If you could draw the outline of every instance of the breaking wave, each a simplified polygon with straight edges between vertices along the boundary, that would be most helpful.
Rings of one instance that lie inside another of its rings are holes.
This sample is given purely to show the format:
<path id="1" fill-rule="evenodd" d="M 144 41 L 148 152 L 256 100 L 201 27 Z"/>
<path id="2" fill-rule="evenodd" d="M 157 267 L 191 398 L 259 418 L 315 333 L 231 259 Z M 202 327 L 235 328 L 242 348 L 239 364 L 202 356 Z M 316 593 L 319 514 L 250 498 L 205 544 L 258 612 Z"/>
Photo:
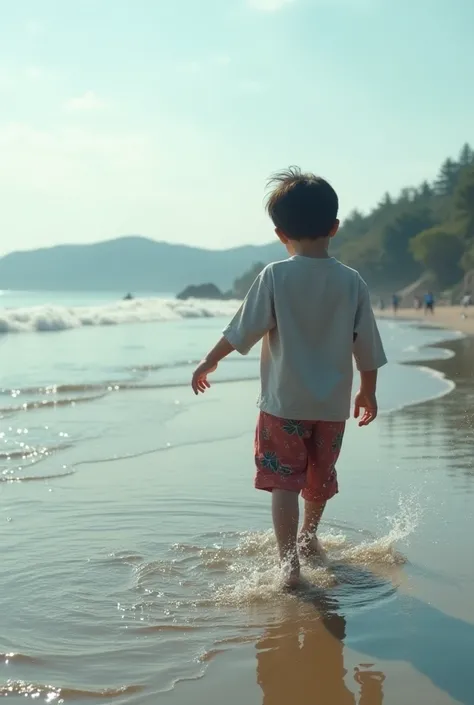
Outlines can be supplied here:
<path id="1" fill-rule="evenodd" d="M 176 299 L 154 298 L 148 298 L 129 301 L 121 301 L 111 304 L 87 307 L 66 307 L 50 305 L 44 305 L 33 307 L 4 309 L 0 311 L 0 334 L 31 332 L 42 332 L 59 331 L 92 326 L 108 326 L 124 324 L 151 322 L 162 322 L 182 319 L 224 317 L 232 315 L 238 308 L 240 302 L 233 300 L 226 301 L 196 300 L 181 301 Z"/>

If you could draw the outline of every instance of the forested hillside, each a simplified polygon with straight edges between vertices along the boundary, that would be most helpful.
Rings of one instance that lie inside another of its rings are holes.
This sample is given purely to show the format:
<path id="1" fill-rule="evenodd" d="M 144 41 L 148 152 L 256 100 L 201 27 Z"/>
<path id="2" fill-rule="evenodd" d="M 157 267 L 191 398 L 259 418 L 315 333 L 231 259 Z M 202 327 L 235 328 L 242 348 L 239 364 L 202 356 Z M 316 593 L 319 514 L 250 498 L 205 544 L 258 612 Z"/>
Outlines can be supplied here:
<path id="1" fill-rule="evenodd" d="M 399 288 L 408 284 L 429 269 L 435 276 L 440 288 L 450 287 L 461 279 L 464 271 L 474 268 L 474 150 L 465 143 L 457 159 L 449 158 L 443 163 L 436 179 L 432 183 L 425 181 L 416 187 L 406 187 L 396 196 L 386 193 L 376 207 L 367 216 L 356 210 L 346 219 L 335 243 L 335 254 L 346 263 L 359 269 L 372 287 L 385 290 Z"/>

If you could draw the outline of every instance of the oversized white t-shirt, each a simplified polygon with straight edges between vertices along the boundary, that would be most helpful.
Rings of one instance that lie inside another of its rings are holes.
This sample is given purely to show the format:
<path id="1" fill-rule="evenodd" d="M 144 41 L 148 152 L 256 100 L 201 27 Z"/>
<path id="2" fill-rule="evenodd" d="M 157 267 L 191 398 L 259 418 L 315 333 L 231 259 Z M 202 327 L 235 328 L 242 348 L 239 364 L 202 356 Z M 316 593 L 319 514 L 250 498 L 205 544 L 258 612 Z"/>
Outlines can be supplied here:
<path id="1" fill-rule="evenodd" d="M 268 265 L 256 279 L 240 309 L 224 332 L 226 338 L 237 351 L 244 355 L 262 338 L 260 409 L 274 416 L 306 421 L 341 421 L 349 418 L 353 371 L 353 354 L 359 371 L 377 370 L 387 362 L 371 305 L 367 286 L 358 273 L 333 258 L 318 259 L 301 256 L 294 256 L 286 260 Z"/>

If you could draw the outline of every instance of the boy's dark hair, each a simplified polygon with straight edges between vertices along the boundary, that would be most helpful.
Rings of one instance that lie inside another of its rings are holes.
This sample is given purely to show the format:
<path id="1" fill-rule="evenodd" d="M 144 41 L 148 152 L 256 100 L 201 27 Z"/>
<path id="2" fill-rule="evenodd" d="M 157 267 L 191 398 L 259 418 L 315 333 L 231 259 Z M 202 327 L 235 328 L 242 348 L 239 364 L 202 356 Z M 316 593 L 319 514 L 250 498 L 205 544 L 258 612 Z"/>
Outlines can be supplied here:
<path id="1" fill-rule="evenodd" d="M 270 178 L 268 185 L 272 190 L 268 197 L 266 208 L 276 228 L 280 229 L 288 238 L 293 240 L 312 239 L 327 237 L 334 226 L 337 219 L 339 202 L 336 192 L 326 180 L 311 173 L 303 173 L 299 167 L 291 167 L 286 170 L 276 173 Z"/>

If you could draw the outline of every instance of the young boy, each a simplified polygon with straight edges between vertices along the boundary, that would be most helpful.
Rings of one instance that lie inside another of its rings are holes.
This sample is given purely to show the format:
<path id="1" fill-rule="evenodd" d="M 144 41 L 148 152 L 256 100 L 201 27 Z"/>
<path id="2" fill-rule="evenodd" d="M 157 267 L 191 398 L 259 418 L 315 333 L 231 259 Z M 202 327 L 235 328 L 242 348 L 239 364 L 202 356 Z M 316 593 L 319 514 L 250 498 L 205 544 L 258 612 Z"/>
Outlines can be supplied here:
<path id="1" fill-rule="evenodd" d="M 300 573 L 298 547 L 303 556 L 322 555 L 316 533 L 326 502 L 339 491 L 335 465 L 340 452 L 346 421 L 349 417 L 354 355 L 361 379 L 360 390 L 356 396 L 354 413 L 361 427 L 370 424 L 377 416 L 376 385 L 378 369 L 387 362 L 371 306 L 367 286 L 357 272 L 345 266 L 328 254 L 329 243 L 338 230 L 338 197 L 333 188 L 322 178 L 292 168 L 273 177 L 267 207 L 277 235 L 289 253 L 289 259 L 268 265 L 256 279 L 239 311 L 224 332 L 224 336 L 198 366 L 193 375 L 192 387 L 196 395 L 209 389 L 208 375 L 214 371 L 221 360 L 235 350 L 244 355 L 262 338 L 260 412 L 255 440 L 256 488 L 272 492 L 272 509 L 274 528 L 287 586 L 296 587 Z M 305 501 L 303 524 L 298 537 L 299 510 L 298 497 L 300 491 Z"/>

